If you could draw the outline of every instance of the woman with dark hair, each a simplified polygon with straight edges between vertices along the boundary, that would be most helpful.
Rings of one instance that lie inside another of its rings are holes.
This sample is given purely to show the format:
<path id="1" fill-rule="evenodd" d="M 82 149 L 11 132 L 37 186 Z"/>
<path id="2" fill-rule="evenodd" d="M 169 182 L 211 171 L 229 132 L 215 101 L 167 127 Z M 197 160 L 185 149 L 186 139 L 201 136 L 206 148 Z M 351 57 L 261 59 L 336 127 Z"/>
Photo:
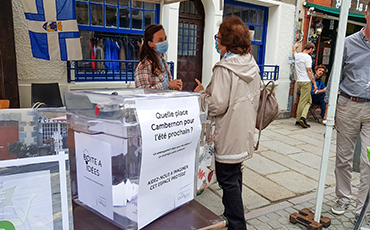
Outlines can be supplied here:
<path id="1" fill-rule="evenodd" d="M 215 117 L 215 142 L 216 175 L 219 183 L 223 190 L 223 196 L 222 200 L 224 207 L 224 215 L 228 222 L 228 230 L 245 230 L 246 228 L 242 198 L 242 178 L 241 163 L 253 155 L 254 137 L 256 118 L 260 93 L 260 80 L 259 69 L 251 53 L 251 43 L 250 34 L 247 26 L 243 23 L 239 17 L 227 17 L 220 26 L 218 34 L 215 37 L 215 48 L 223 57 L 221 61 L 217 62 L 213 68 L 213 76 L 208 86 L 205 91 L 200 82 L 197 80 L 198 85 L 194 91 L 201 93 L 202 108 L 205 112 L 208 107 L 208 116 Z"/>
<path id="2" fill-rule="evenodd" d="M 150 25 L 145 29 L 144 36 L 144 42 L 140 50 L 139 57 L 140 55 L 140 61 L 135 71 L 135 86 L 138 88 L 170 89 L 176 89 L 181 90 L 182 86 L 182 80 L 172 80 L 172 75 L 171 75 L 169 67 L 166 62 L 163 58 L 163 54 L 168 51 L 168 44 L 166 35 L 162 25 Z"/>

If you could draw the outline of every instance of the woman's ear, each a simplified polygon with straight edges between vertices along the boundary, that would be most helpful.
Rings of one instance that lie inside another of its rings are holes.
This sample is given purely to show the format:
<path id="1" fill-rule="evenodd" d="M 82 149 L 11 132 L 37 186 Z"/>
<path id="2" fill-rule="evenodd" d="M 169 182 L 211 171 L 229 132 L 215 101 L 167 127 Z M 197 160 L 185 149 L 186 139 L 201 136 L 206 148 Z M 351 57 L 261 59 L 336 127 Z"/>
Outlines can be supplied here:
<path id="1" fill-rule="evenodd" d="M 153 42 L 149 41 L 148 42 L 149 47 L 150 47 L 155 50 L 156 50 L 157 47 L 156 46 Z"/>

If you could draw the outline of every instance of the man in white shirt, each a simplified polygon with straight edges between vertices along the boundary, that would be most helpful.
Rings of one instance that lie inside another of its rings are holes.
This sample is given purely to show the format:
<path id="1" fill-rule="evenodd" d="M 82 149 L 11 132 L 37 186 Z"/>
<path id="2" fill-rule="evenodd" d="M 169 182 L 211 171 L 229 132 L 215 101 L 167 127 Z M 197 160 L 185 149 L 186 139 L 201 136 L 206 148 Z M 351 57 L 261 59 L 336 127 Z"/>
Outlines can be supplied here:
<path id="1" fill-rule="evenodd" d="M 297 90 L 300 90 L 300 99 L 298 105 L 296 117 L 296 125 L 298 124 L 305 128 L 311 127 L 306 120 L 307 114 L 312 103 L 311 93 L 310 95 L 312 84 L 316 92 L 317 88 L 315 80 L 312 69 L 312 60 L 311 56 L 315 49 L 315 45 L 310 42 L 303 46 L 304 50 L 298 54 L 297 49 L 300 45 L 296 43 L 293 48 L 293 53 L 295 60 L 295 67 L 297 75 Z"/>

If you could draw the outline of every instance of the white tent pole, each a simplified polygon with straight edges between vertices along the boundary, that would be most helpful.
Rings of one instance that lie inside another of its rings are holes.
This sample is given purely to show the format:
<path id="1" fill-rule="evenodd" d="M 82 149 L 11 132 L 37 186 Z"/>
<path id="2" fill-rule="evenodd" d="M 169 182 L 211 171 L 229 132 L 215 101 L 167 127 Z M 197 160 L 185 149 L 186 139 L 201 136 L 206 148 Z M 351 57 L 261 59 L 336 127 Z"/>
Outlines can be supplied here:
<path id="1" fill-rule="evenodd" d="M 160 15 L 161 13 L 160 18 L 160 24 L 163 25 L 164 13 L 163 15 L 164 9 L 164 0 L 160 0 Z"/>
<path id="2" fill-rule="evenodd" d="M 332 70 L 333 70 L 330 88 L 329 100 L 329 104 L 328 108 L 326 130 L 323 150 L 320 173 L 316 204 L 315 215 L 314 221 L 320 222 L 321 212 L 324 193 L 328 162 L 331 140 L 334 123 L 334 118 L 338 94 L 339 82 L 341 71 L 343 55 L 345 35 L 347 26 L 348 14 L 350 6 L 350 0 L 343 0 L 341 5 L 337 39 L 335 51 L 335 57 L 333 66 Z"/>

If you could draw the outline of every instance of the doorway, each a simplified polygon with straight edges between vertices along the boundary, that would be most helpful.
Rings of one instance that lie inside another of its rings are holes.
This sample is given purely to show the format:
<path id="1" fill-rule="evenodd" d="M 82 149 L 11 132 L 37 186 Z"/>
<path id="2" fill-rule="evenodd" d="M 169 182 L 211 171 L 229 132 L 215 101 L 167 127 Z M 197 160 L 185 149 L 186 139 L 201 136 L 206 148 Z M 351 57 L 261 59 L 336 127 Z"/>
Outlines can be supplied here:
<path id="1" fill-rule="evenodd" d="M 188 91 L 193 91 L 197 85 L 195 79 L 201 81 L 202 77 L 203 51 L 204 18 L 204 9 L 200 0 L 191 0 L 189 1 L 184 1 L 180 3 L 179 14 L 178 37 L 178 57 L 177 78 L 183 80 L 183 90 Z"/>
<path id="2" fill-rule="evenodd" d="M 14 159 L 15 155 L 9 153 L 8 143 L 9 144 L 18 141 L 19 141 L 18 121 L 0 121 L 0 160 Z"/>

